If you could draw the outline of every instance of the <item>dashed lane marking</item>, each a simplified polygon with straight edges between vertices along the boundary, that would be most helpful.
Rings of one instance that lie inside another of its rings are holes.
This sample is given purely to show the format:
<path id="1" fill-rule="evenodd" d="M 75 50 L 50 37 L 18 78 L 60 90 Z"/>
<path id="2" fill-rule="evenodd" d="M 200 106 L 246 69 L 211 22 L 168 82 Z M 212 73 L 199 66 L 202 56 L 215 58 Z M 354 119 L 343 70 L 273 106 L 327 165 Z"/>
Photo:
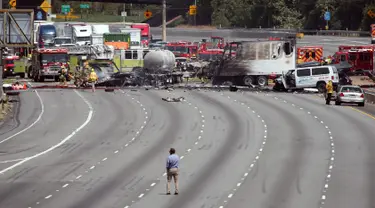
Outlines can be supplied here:
<path id="1" fill-rule="evenodd" d="M 0 171 L 0 174 L 4 174 L 4 173 L 17 167 L 20 166 L 25 163 L 40 156 L 44 155 L 54 150 L 62 145 L 71 139 L 77 133 L 85 127 L 91 120 L 93 116 L 93 108 L 90 102 L 79 93 L 78 91 L 74 90 L 77 94 L 78 96 L 82 98 L 84 102 L 88 105 L 89 109 L 89 112 L 86 121 L 79 127 L 57 144 L 42 152 L 36 154 L 32 156 L 28 157 L 23 160 L 20 161 L 15 164 Z"/>
<path id="2" fill-rule="evenodd" d="M 147 110 L 141 102 L 137 100 L 136 102 L 144 113 L 144 120 L 143 124 L 138 131 L 137 131 L 135 136 L 127 143 L 122 147 L 121 146 L 121 150 L 129 146 L 139 137 L 144 128 L 148 123 L 149 116 L 148 118 L 147 113 L 148 115 Z M 69 185 L 85 176 L 84 175 L 84 174 L 78 174 L 80 175 L 74 177 L 74 179 L 70 180 L 70 182 L 65 184 L 60 188 L 65 189 L 69 186 Z M 90 119 L 87 120 L 92 120 L 91 119 L 93 114 L 93 109 L 91 104 L 79 93 L 75 89 L 75 91 L 88 105 L 90 109 L 89 116 Z M 94 169 L 96 168 L 96 165 L 92 165 L 83 172 L 85 173 L 89 173 Z M 72 136 L 78 132 L 80 130 L 86 125 L 88 124 L 88 121 L 86 121 L 81 127 L 71 134 Z M 98 164 L 98 165 L 103 163 L 109 159 L 109 157 L 104 157 L 104 158 L 94 164 Z M 120 150 L 115 150 L 112 154 L 118 154 Z M 38 201 L 36 204 L 39 205 L 41 202 Z M 125 94 L 125 91 L 120 90 L 121 92 Z M 135 100 L 135 97 L 131 97 L 132 100 Z M 126 96 L 130 96 L 127 92 Z M 47 195 L 49 196 L 52 197 L 52 195 Z M 45 197 L 45 199 L 49 199 L 47 198 Z M 58 145 L 61 146 L 62 144 Z M 58 190 L 55 191 L 58 192 Z M 99 162 L 101 161 L 102 163 Z"/>
<path id="3" fill-rule="evenodd" d="M 247 105 L 243 102 L 241 102 L 235 99 L 233 99 L 229 96 L 225 96 L 224 93 L 221 93 L 221 96 L 227 97 L 229 99 L 245 107 L 251 112 L 256 115 L 257 118 L 259 118 L 263 125 L 264 130 L 264 134 L 262 142 L 260 147 L 258 150 L 258 152 L 252 162 L 249 166 L 247 170 L 243 175 L 240 180 L 236 185 L 236 187 L 240 187 L 245 180 L 258 162 L 260 157 L 264 150 L 265 146 L 267 142 L 268 133 L 267 132 L 267 125 L 265 121 L 261 116 L 262 115 L 257 114 L 257 112 L 248 105 Z M 225 198 L 227 199 L 223 201 L 221 206 L 218 207 L 220 208 L 224 208 L 228 203 L 228 202 L 234 195 L 238 189 L 236 188 L 234 188 L 230 194 Z"/>
<path id="4" fill-rule="evenodd" d="M 195 106 L 190 102 L 186 100 L 182 100 L 190 106 L 194 106 L 193 109 L 197 110 L 201 118 L 201 129 L 199 135 L 196 140 L 194 144 L 195 145 L 199 144 L 199 142 L 202 138 L 204 131 L 204 129 L 205 117 L 203 113 L 199 108 L 198 106 Z M 149 187 L 142 192 L 138 197 L 138 201 L 139 200 L 142 198 L 150 191 L 160 182 L 160 178 L 158 178 L 153 182 L 151 183 Z M 185 154 L 184 155 L 180 155 L 180 160 L 184 159 L 192 150 L 192 148 L 188 148 L 185 152 Z M 132 202 L 124 207 L 124 208 L 128 208 L 132 206 L 136 201 L 137 200 L 132 200 Z M 161 175 L 161 177 L 164 177 L 168 174 L 165 172 L 164 171 Z M 172 94 L 170 91 L 169 94 Z"/>
<path id="5" fill-rule="evenodd" d="M 313 118 L 323 125 L 323 126 L 326 130 L 328 134 L 330 143 L 330 158 L 327 167 L 326 175 L 323 188 L 322 189 L 320 201 L 320 208 L 323 208 L 324 205 L 327 197 L 327 193 L 329 185 L 329 183 L 332 177 L 332 172 L 334 167 L 335 155 L 335 144 L 334 139 L 332 135 L 332 133 L 328 125 L 325 124 L 323 120 L 320 120 L 318 116 L 313 115 L 310 111 L 305 110 L 301 107 L 299 107 L 299 109 L 307 113 L 308 115 L 313 116 Z M 274 97 L 275 100 L 279 100 L 286 101 L 283 103 L 291 103 L 291 106 L 298 108 L 297 105 L 293 104 L 289 101 L 284 100 L 280 99 L 282 98 Z"/>

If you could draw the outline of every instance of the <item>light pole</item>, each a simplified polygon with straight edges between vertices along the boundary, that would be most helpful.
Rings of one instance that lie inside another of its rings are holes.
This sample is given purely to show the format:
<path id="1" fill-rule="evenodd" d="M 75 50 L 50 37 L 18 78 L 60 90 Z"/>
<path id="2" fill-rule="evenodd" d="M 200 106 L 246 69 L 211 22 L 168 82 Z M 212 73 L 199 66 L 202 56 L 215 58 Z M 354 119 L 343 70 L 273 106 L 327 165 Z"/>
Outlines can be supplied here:
<path id="1" fill-rule="evenodd" d="M 165 41 L 166 41 L 166 0 L 163 0 L 162 3 L 162 40 Z"/>

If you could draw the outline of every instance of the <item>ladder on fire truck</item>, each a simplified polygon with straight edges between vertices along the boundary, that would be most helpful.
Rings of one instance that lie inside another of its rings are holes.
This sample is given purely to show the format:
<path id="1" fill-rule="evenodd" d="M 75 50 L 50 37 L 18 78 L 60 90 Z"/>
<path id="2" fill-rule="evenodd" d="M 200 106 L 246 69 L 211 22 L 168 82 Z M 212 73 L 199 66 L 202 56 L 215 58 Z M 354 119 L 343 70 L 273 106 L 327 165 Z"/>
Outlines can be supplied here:
<path id="1" fill-rule="evenodd" d="M 89 58 L 96 59 L 113 59 L 114 55 L 114 50 L 113 46 L 109 46 L 102 44 L 97 44 L 97 45 L 77 46 L 70 46 L 66 47 L 68 50 L 68 54 L 75 55 L 87 55 L 91 57 Z"/>

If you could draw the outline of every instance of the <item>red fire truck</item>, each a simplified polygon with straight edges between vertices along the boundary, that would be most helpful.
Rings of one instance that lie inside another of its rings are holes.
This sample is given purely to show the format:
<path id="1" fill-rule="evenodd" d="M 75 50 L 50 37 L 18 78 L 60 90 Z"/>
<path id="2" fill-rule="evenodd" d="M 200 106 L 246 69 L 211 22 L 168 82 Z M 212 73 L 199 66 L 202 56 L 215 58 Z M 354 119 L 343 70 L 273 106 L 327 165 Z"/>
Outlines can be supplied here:
<path id="1" fill-rule="evenodd" d="M 347 62 L 352 65 L 351 72 L 354 73 L 361 73 L 364 71 L 374 71 L 374 51 L 375 47 L 371 45 L 367 45 L 369 46 L 339 46 L 339 50 L 333 55 L 334 59 L 334 63 Z"/>
<path id="2" fill-rule="evenodd" d="M 131 28 L 137 28 L 141 30 L 141 42 L 143 46 L 144 47 L 148 47 L 151 40 L 151 38 L 150 25 L 146 23 L 132 23 L 131 26 Z"/>
<path id="3" fill-rule="evenodd" d="M 15 66 L 15 65 L 14 61 L 19 59 L 19 57 L 17 56 L 5 56 L 3 60 L 3 72 L 2 77 L 5 78 L 9 76 L 17 75 L 16 74 L 15 70 L 14 72 Z M 24 73 L 21 74 L 21 78 L 24 78 Z"/>
<path id="4" fill-rule="evenodd" d="M 167 44 L 166 44 L 165 48 L 168 50 L 169 50 L 177 57 L 195 58 L 197 56 L 198 52 L 198 45 L 194 44 L 193 44 L 190 42 L 185 42 L 179 41 L 181 42 L 171 42 Z"/>
<path id="5" fill-rule="evenodd" d="M 375 24 L 371 24 L 370 26 L 371 32 L 371 44 L 375 44 Z"/>
<path id="6" fill-rule="evenodd" d="M 68 64 L 69 58 L 68 54 L 68 50 L 63 48 L 56 49 L 48 48 L 44 49 L 35 49 L 32 54 L 31 65 L 28 70 L 29 74 L 34 80 L 34 81 L 38 81 L 43 82 L 45 78 L 55 79 L 57 82 L 61 73 L 62 66 L 69 67 Z"/>

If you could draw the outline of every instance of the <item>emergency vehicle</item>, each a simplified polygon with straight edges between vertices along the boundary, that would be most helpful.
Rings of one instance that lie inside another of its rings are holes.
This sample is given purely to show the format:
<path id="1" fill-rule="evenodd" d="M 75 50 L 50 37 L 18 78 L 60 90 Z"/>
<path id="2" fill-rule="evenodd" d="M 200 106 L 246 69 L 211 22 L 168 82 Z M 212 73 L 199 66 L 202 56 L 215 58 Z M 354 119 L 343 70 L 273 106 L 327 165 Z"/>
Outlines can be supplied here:
<path id="1" fill-rule="evenodd" d="M 371 24 L 370 27 L 371 31 L 370 29 L 371 33 L 371 44 L 375 44 L 375 24 Z"/>
<path id="2" fill-rule="evenodd" d="M 32 54 L 31 65 L 28 70 L 30 76 L 35 80 L 33 81 L 38 81 L 43 82 L 46 78 L 55 79 L 57 82 L 61 73 L 62 65 L 68 69 L 68 60 L 69 62 L 68 50 L 64 48 L 44 48 L 42 49 L 35 49 Z"/>
<path id="3" fill-rule="evenodd" d="M 334 58 L 333 63 L 336 64 L 343 62 L 347 62 L 352 65 L 352 68 L 349 70 L 353 73 L 360 73 L 364 71 L 374 71 L 374 51 L 375 47 L 373 46 L 369 45 L 367 46 L 339 46 L 339 50 L 333 55 Z"/>
<path id="4" fill-rule="evenodd" d="M 165 48 L 170 51 L 177 57 L 195 58 L 197 56 L 198 52 L 198 46 L 189 42 L 185 42 L 182 41 L 178 42 L 172 42 L 165 45 Z"/>
<path id="5" fill-rule="evenodd" d="M 318 61 L 319 62 L 323 56 L 323 47 L 321 46 L 303 46 L 305 47 L 301 47 L 297 48 L 297 56 L 298 54 L 297 62 L 298 64 L 302 63 Z"/>
<path id="6" fill-rule="evenodd" d="M 15 60 L 18 60 L 19 58 L 19 56 L 5 56 L 3 60 L 3 73 L 2 77 L 5 78 L 9 76 L 13 76 L 16 75 L 15 68 Z M 24 73 L 21 74 L 21 78 L 24 78 Z"/>
<path id="7" fill-rule="evenodd" d="M 224 49 L 225 45 L 224 39 L 223 37 L 215 36 L 211 36 L 211 43 L 213 43 L 213 45 L 215 48 Z"/>

